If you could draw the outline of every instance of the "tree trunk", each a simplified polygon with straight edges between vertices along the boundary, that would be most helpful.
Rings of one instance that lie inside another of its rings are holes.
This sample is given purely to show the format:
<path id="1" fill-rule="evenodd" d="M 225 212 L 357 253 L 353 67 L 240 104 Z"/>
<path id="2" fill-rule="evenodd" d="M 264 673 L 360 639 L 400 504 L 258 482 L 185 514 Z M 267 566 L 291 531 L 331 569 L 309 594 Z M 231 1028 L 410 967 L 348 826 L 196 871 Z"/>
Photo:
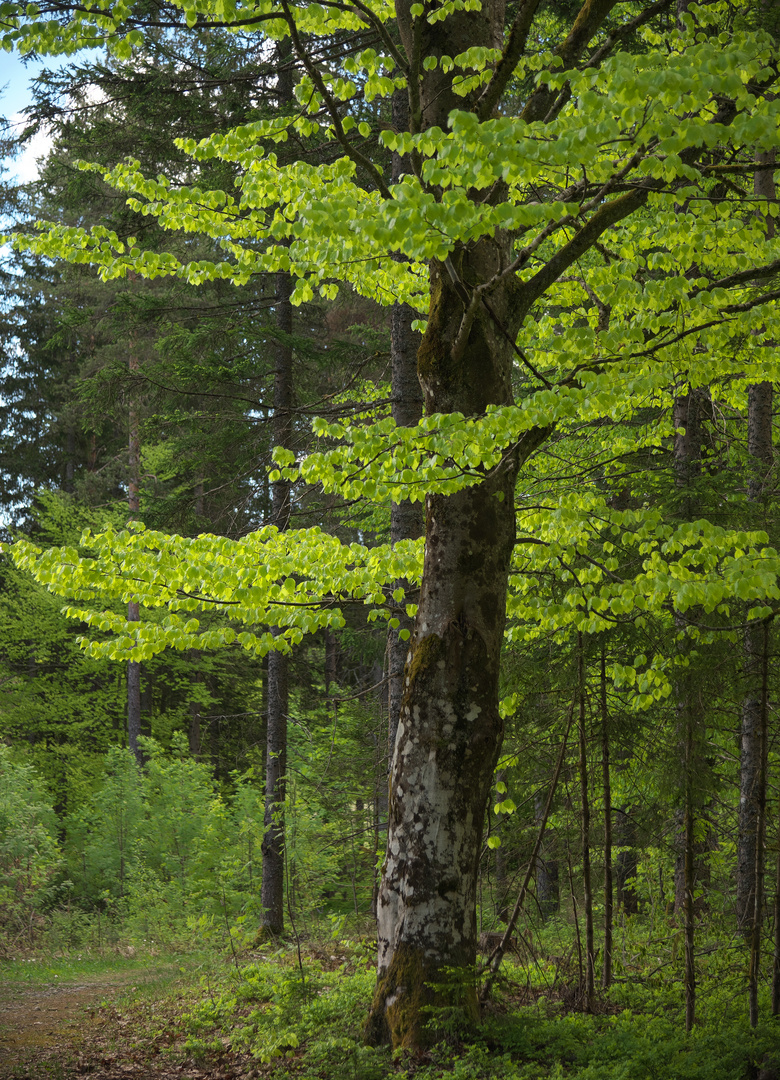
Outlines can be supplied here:
<path id="1" fill-rule="evenodd" d="M 128 463 L 128 507 L 131 519 L 140 511 L 140 474 L 141 470 L 140 449 L 140 421 L 136 395 L 136 388 L 133 384 L 130 389 Z M 139 766 L 144 765 L 144 756 L 141 751 L 138 741 L 141 731 L 141 666 L 139 662 L 129 660 L 127 669 L 128 746 Z M 129 602 L 128 607 L 128 622 L 137 622 L 140 618 L 140 608 L 138 602 Z M 135 353 L 131 351 L 128 362 L 131 376 L 139 370 L 139 359 Z"/>
<path id="2" fill-rule="evenodd" d="M 749 1016 L 751 1028 L 758 1025 L 758 988 L 760 973 L 761 945 L 761 934 L 763 922 L 764 886 L 764 851 L 766 824 L 768 719 L 768 661 L 769 623 L 762 626 L 761 690 L 758 741 L 759 749 L 759 764 L 756 782 L 755 863 L 753 891 L 753 910 L 751 922 L 749 981 Z"/>
<path id="3" fill-rule="evenodd" d="M 604 807 L 604 958 L 602 978 L 602 985 L 605 990 L 612 984 L 613 917 L 612 830 L 611 785 L 610 766 L 610 750 L 608 722 L 606 665 L 606 649 L 602 641 L 600 664 L 600 699 L 602 750 L 602 791 Z"/>
<path id="4" fill-rule="evenodd" d="M 411 328 L 416 314 L 409 305 L 395 304 L 391 313 L 391 392 L 393 421 L 400 426 L 411 427 L 418 423 L 422 414 L 422 393 L 417 373 L 417 353 L 421 340 L 420 334 Z M 388 767 L 392 756 L 397 731 L 403 693 L 403 676 L 409 644 L 399 636 L 403 631 L 412 632 L 413 621 L 404 610 L 396 613 L 400 626 L 388 631 Z M 391 541 L 393 545 L 402 540 L 420 538 L 423 530 L 422 503 L 405 500 L 391 505 Z M 396 90 L 392 100 L 393 125 L 397 131 L 407 132 L 409 128 L 409 109 L 408 96 L 405 90 Z M 392 159 L 392 179 L 397 182 L 403 174 L 412 172 L 408 157 L 394 153 Z M 394 586 L 406 589 L 409 583 L 399 580 Z"/>
<path id="5" fill-rule="evenodd" d="M 692 712 L 687 709 L 685 733 L 684 780 L 684 909 L 685 945 L 684 980 L 686 1007 L 686 1032 L 690 1033 L 695 1023 L 696 995 L 695 947 L 695 914 L 694 901 L 695 879 L 695 825 L 693 788 L 694 746 L 694 727 Z"/>
<path id="6" fill-rule="evenodd" d="M 747 686 L 742 708 L 740 738 L 740 792 L 737 855 L 737 885 L 736 912 L 738 929 L 750 940 L 755 907 L 756 841 L 758 818 L 758 778 L 762 769 L 760 743 L 761 712 L 760 677 L 761 629 L 752 627 L 746 630 L 744 641 L 745 660 L 744 669 Z M 755 504 L 761 500 L 766 475 L 773 462 L 772 428 L 773 386 L 769 381 L 748 387 L 748 466 L 747 495 L 750 503 Z M 774 174 L 770 171 L 756 171 L 754 185 L 756 194 L 768 198 L 775 198 Z M 768 239 L 774 235 L 774 219 L 767 215 L 765 222 Z M 768 155 L 759 155 L 759 162 L 767 160 Z"/>
<path id="7" fill-rule="evenodd" d="M 287 736 L 287 718 L 289 710 L 289 667 L 287 655 L 273 650 L 268 656 L 267 685 L 266 772 L 262 874 L 260 935 L 265 937 L 282 935 L 284 928 L 284 877 L 285 839 L 284 810 L 286 791 Z M 292 349 L 289 342 L 279 340 L 275 348 L 274 410 L 273 433 L 276 445 L 289 447 L 292 440 Z M 276 327 L 282 334 L 290 335 L 292 331 L 292 306 L 290 301 L 293 285 L 289 274 L 281 273 L 276 276 L 277 299 L 276 312 Z M 291 487 L 289 482 L 281 478 L 272 484 L 272 524 L 283 531 L 288 525 L 291 506 Z"/>
<path id="8" fill-rule="evenodd" d="M 536 862 L 535 871 L 536 900 L 541 918 L 545 921 L 558 913 L 560 906 L 559 879 L 559 862 L 553 855 L 553 846 L 549 839 L 545 838 L 540 846 L 539 856 Z M 537 789 L 534 794 L 534 808 L 536 825 L 540 824 L 545 807 L 545 792 L 541 789 Z"/>
<path id="9" fill-rule="evenodd" d="M 404 695 L 391 774 L 387 857 L 378 901 L 378 982 L 367 1033 L 372 1042 L 390 1038 L 395 1046 L 421 1046 L 432 1036 L 424 1031 L 425 1007 L 437 999 L 428 983 L 442 980 L 442 969 L 469 969 L 476 960 L 476 899 L 477 867 L 485 810 L 504 728 L 498 712 L 498 679 L 509 565 L 515 536 L 514 498 L 517 458 L 514 454 L 481 484 L 449 497 L 429 496 L 426 501 L 426 546 L 420 601 L 406 669 Z M 488 404 L 511 401 L 509 349 L 484 311 L 479 311 L 458 354 L 452 348 L 463 318 L 463 304 L 444 265 L 432 264 L 430 321 L 417 360 L 428 412 L 483 413 Z M 461 280 L 484 280 L 498 260 L 497 245 L 482 243 L 455 256 Z M 468 1014 L 476 1015 L 477 1003 L 473 984 L 455 993 Z M 509 314 L 510 288 L 496 290 L 491 299 L 505 320 Z"/>
<path id="10" fill-rule="evenodd" d="M 771 987 L 771 1016 L 780 1016 L 780 818 L 778 821 L 776 838 L 777 852 L 775 863 L 775 907 L 774 911 L 775 923 L 775 954 L 772 958 Z"/>
<path id="11" fill-rule="evenodd" d="M 505 619 L 509 569 L 515 538 L 514 488 L 519 464 L 549 436 L 549 429 L 533 429 L 476 485 L 450 496 L 428 495 L 425 507 L 425 553 L 419 603 L 404 676 L 404 690 L 390 776 L 388 848 L 378 900 L 378 979 L 365 1035 L 371 1042 L 391 1041 L 393 1046 L 420 1049 L 440 1036 L 430 1005 L 458 1006 L 466 1018 L 477 1018 L 478 1004 L 472 971 L 476 960 L 476 895 L 483 822 L 504 729 L 498 707 L 499 669 Z M 522 282 L 502 272 L 511 264 L 511 239 L 498 230 L 493 236 L 455 247 L 444 261 L 430 261 L 430 318 L 416 358 L 426 414 L 458 412 L 468 417 L 483 416 L 488 406 L 512 403 L 511 377 L 517 331 L 531 302 Z M 502 48 L 504 40 L 504 2 L 491 0 L 475 12 L 456 10 L 440 21 L 412 17 L 410 0 L 397 0 L 397 26 L 408 58 L 456 56 L 471 48 Z M 409 79 L 411 131 L 446 130 L 451 112 L 476 109 L 479 87 L 462 96 L 455 92 L 460 77 L 426 65 Z M 586 4 L 569 39 L 573 56 L 591 38 L 615 0 Z M 531 97 L 539 117 L 526 111 L 527 119 L 542 119 L 548 109 L 546 87 Z M 489 292 L 475 295 L 474 288 L 492 281 Z M 501 198 L 500 184 L 488 197 Z"/>
<path id="12" fill-rule="evenodd" d="M 683 804 L 676 815 L 680 824 L 675 872 L 675 908 L 683 917 L 685 950 L 684 969 L 684 985 L 686 1005 L 686 1031 L 690 1032 L 695 1022 L 696 998 L 695 954 L 695 897 L 697 850 L 695 839 L 696 818 L 700 803 L 696 780 L 701 761 L 698 745 L 699 707 L 696 682 L 687 667 L 675 686 L 678 722 L 677 748 L 681 758 Z M 677 488 L 680 493 L 679 518 L 690 521 L 695 515 L 697 500 L 693 486 L 701 471 L 702 424 L 704 391 L 689 387 L 687 393 L 676 397 L 673 406 L 674 440 L 674 461 Z M 675 613 L 675 625 L 679 635 L 685 632 L 685 621 Z M 684 637 L 678 647 L 685 652 L 688 648 L 688 639 Z"/>
<path id="13" fill-rule="evenodd" d="M 618 907 L 627 915 L 637 914 L 639 909 L 638 896 L 635 884 L 638 866 L 636 847 L 636 831 L 630 807 L 622 806 L 617 808 L 614 824 L 615 844 L 619 849 L 615 861 L 615 887 Z"/>
<path id="14" fill-rule="evenodd" d="M 578 632 L 578 648 L 577 653 L 579 696 L 579 764 L 581 799 L 581 847 L 583 882 L 583 892 L 586 938 L 586 950 L 584 980 L 584 991 L 585 1011 L 592 1013 L 595 999 L 595 961 L 592 888 L 590 854 L 590 803 L 588 787 L 587 736 L 586 727 L 584 650 L 583 636 Z"/>

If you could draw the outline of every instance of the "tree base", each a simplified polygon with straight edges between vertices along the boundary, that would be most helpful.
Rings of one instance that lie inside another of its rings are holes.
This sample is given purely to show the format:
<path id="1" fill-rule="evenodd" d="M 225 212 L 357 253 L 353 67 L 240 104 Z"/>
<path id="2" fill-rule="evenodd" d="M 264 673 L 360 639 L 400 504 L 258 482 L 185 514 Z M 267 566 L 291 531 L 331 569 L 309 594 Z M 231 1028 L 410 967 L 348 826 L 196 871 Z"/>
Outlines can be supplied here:
<path id="1" fill-rule="evenodd" d="M 366 1043 L 373 1046 L 391 1045 L 393 1049 L 423 1050 L 470 1027 L 479 1020 L 480 1012 L 473 967 L 450 968 L 425 960 L 423 949 L 405 944 L 397 948 L 387 969 L 379 975 L 368 1019 L 364 1031 Z"/>

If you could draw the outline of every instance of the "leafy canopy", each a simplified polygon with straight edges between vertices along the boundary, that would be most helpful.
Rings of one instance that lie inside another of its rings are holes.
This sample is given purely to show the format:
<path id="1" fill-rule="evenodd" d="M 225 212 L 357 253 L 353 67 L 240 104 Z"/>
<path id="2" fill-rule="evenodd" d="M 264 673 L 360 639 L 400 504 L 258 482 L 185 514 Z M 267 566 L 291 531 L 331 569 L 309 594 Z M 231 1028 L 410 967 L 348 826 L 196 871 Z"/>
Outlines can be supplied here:
<path id="1" fill-rule="evenodd" d="M 232 3 L 199 0 L 174 4 L 187 25 L 254 26 L 267 41 L 289 37 L 300 63 L 295 111 L 176 145 L 196 162 L 217 158 L 236 168 L 234 190 L 208 190 L 163 176 L 147 177 L 134 159 L 107 168 L 82 162 L 128 199 L 128 206 L 178 234 L 196 234 L 214 247 L 209 260 L 144 249 L 134 236 L 48 223 L 14 243 L 45 257 L 95 265 L 104 278 L 177 276 L 193 284 L 220 279 L 243 285 L 254 275 L 288 271 L 295 280 L 294 303 L 349 287 L 382 304 L 408 302 L 423 316 L 428 306 L 428 262 L 437 259 L 457 282 L 457 252 L 502 230 L 514 237 L 512 260 L 487 281 L 459 284 L 464 294 L 464 333 L 475 308 L 510 278 L 516 289 L 518 403 L 468 418 L 456 413 L 427 415 L 415 428 L 399 428 L 387 417 L 367 425 L 314 424 L 325 448 L 301 461 L 279 449 L 272 479 L 304 480 L 345 496 L 398 501 L 475 485 L 532 431 L 574 432 L 587 424 L 600 430 L 614 457 L 661 445 L 672 429 L 636 423 L 649 408 L 662 416 L 679 386 L 710 386 L 717 397 L 738 406 L 749 383 L 779 378 L 773 279 L 780 265 L 780 240 L 767 237 L 763 221 L 779 207 L 751 193 L 755 156 L 780 145 L 773 41 L 765 33 L 717 29 L 729 17 L 726 4 L 691 6 L 683 30 L 658 35 L 645 5 L 630 5 L 643 52 L 610 51 L 609 40 L 577 69 L 563 63 L 563 51 L 532 35 L 514 67 L 514 81 L 558 102 L 543 121 L 484 109 L 506 66 L 495 49 L 471 48 L 456 56 L 406 54 L 394 42 L 391 4 Z M 347 546 L 315 529 L 279 534 L 269 527 L 236 542 L 208 535 L 189 540 L 134 528 L 83 536 L 94 559 L 71 548 L 42 552 L 28 542 L 15 545 L 13 558 L 56 592 L 79 602 L 67 611 L 110 639 L 89 645 L 92 654 L 144 658 L 166 647 L 207 648 L 236 641 L 257 652 L 286 647 L 320 626 L 340 626 L 340 604 L 355 601 L 392 620 L 403 595 L 392 583 L 421 577 L 422 545 Z M 534 604 L 534 559 L 518 558 L 513 612 L 520 622 L 596 630 L 645 608 L 684 610 L 694 604 L 726 614 L 734 596 L 753 602 L 752 616 L 765 616 L 776 596 L 777 557 L 762 534 L 740 535 L 699 523 L 674 529 L 644 508 L 620 513 L 591 485 L 577 497 L 554 493 L 524 521 L 543 561 L 598 545 L 600 557 L 557 606 Z M 100 39 L 122 57 L 141 41 L 130 6 L 101 2 L 65 21 L 38 19 L 36 7 L 4 3 L 5 46 L 64 52 Z M 451 111 L 447 129 L 419 129 L 414 108 L 411 132 L 381 131 L 383 147 L 408 156 L 409 171 L 391 184 L 371 158 L 370 127 L 349 112 L 359 101 L 381 103 L 406 86 L 414 104 L 425 71 L 446 74 L 465 107 Z M 279 160 L 274 145 L 324 132 L 343 152 L 326 164 Z M 328 63 L 317 60 L 316 44 L 339 34 L 371 32 L 382 43 Z M 615 581 L 606 536 L 616 530 L 643 555 L 634 579 Z M 481 5 L 475 0 L 412 6 L 412 32 Z M 132 625 L 100 604 L 131 599 L 164 611 Z M 208 605 L 222 610 L 231 623 L 203 632 L 194 613 Z M 257 626 L 280 626 L 280 637 L 258 631 Z M 739 343 L 751 342 L 749 365 Z"/>

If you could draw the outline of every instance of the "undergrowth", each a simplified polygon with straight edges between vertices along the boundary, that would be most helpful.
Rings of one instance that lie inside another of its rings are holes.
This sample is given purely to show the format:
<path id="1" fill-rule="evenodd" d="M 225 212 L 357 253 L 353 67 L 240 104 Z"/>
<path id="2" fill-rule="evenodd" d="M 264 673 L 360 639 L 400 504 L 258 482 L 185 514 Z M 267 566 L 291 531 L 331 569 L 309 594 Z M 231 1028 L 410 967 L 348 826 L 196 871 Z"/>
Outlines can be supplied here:
<path id="1" fill-rule="evenodd" d="M 373 955 L 366 945 L 344 942 L 332 950 L 312 950 L 299 966 L 294 950 L 281 949 L 223 974 L 217 983 L 203 984 L 201 998 L 181 1019 L 187 1053 L 202 1059 L 229 1051 L 253 1058 L 264 1078 L 298 1077 L 305 1080 L 382 1080 L 387 1077 L 433 1080 L 448 1077 L 476 1080 L 747 1080 L 757 1077 L 759 1070 L 780 1069 L 780 1021 L 769 1017 L 768 991 L 761 1008 L 765 1018 L 754 1031 L 749 1028 L 744 993 L 744 955 L 738 947 L 713 940 L 702 956 L 699 974 L 699 1018 L 693 1033 L 685 1035 L 683 994 L 675 969 L 674 942 L 667 941 L 667 962 L 657 963 L 660 946 L 644 966 L 623 974 L 609 990 L 600 994 L 594 1015 L 572 1010 L 572 985 L 559 978 L 553 984 L 548 963 L 516 959 L 506 965 L 501 982 L 479 1028 L 465 1031 L 452 1025 L 447 1039 L 420 1058 L 364 1046 L 363 1029 L 375 981 Z M 434 1016 L 437 1031 L 446 1026 L 446 1017 Z"/>
<path id="2" fill-rule="evenodd" d="M 576 948 L 560 949 L 568 934 L 563 920 L 517 950 L 505 964 L 479 1028 L 464 1029 L 446 1010 L 434 1010 L 430 1021 L 447 1037 L 425 1054 L 417 1056 L 364 1046 L 363 1029 L 375 983 L 375 948 L 369 939 L 310 939 L 299 954 L 296 942 L 269 943 L 251 953 L 190 952 L 187 956 L 160 955 L 35 957 L 2 966 L 6 983 L 90 978 L 123 968 L 128 977 L 104 1011 L 108 1044 L 144 1075 L 192 1064 L 195 1076 L 227 1075 L 265 1080 L 509 1080 L 755 1080 L 780 1074 L 780 1020 L 769 1017 L 768 987 L 761 1000 L 762 1019 L 755 1031 L 749 1028 L 745 993 L 746 951 L 740 940 L 709 933 L 697 954 L 698 1001 L 697 1023 L 691 1035 L 685 1035 L 681 956 L 675 926 L 660 927 L 655 939 L 643 925 L 626 926 L 613 987 L 598 994 L 594 1014 L 582 1013 Z"/>

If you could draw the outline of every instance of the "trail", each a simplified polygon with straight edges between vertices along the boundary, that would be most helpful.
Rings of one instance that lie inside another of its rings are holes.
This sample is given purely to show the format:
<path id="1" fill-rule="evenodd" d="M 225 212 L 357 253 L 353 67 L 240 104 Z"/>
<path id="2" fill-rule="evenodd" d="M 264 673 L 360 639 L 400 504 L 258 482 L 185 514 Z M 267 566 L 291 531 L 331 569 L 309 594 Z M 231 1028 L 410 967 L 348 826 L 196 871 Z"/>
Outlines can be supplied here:
<path id="1" fill-rule="evenodd" d="M 235 1080 L 256 1076 L 255 1070 L 237 1058 L 198 1064 L 177 1052 L 176 1039 L 152 1038 L 139 1032 L 140 1005 L 128 1004 L 127 994 L 159 981 L 171 969 L 164 966 L 159 969 L 114 971 L 77 978 L 49 978 L 27 985 L 0 982 L 0 1080 L 129 1080 Z"/>
<path id="2" fill-rule="evenodd" d="M 54 978 L 50 982 L 21 987 L 17 986 L 5 987 L 0 994 L 0 1077 L 4 1080 L 11 1077 L 28 1078 L 78 1076 L 78 1049 L 88 1038 L 90 1032 L 101 1026 L 95 1008 L 98 1003 L 121 992 L 138 973 L 119 972 L 109 977 L 85 978 L 76 983 Z"/>

